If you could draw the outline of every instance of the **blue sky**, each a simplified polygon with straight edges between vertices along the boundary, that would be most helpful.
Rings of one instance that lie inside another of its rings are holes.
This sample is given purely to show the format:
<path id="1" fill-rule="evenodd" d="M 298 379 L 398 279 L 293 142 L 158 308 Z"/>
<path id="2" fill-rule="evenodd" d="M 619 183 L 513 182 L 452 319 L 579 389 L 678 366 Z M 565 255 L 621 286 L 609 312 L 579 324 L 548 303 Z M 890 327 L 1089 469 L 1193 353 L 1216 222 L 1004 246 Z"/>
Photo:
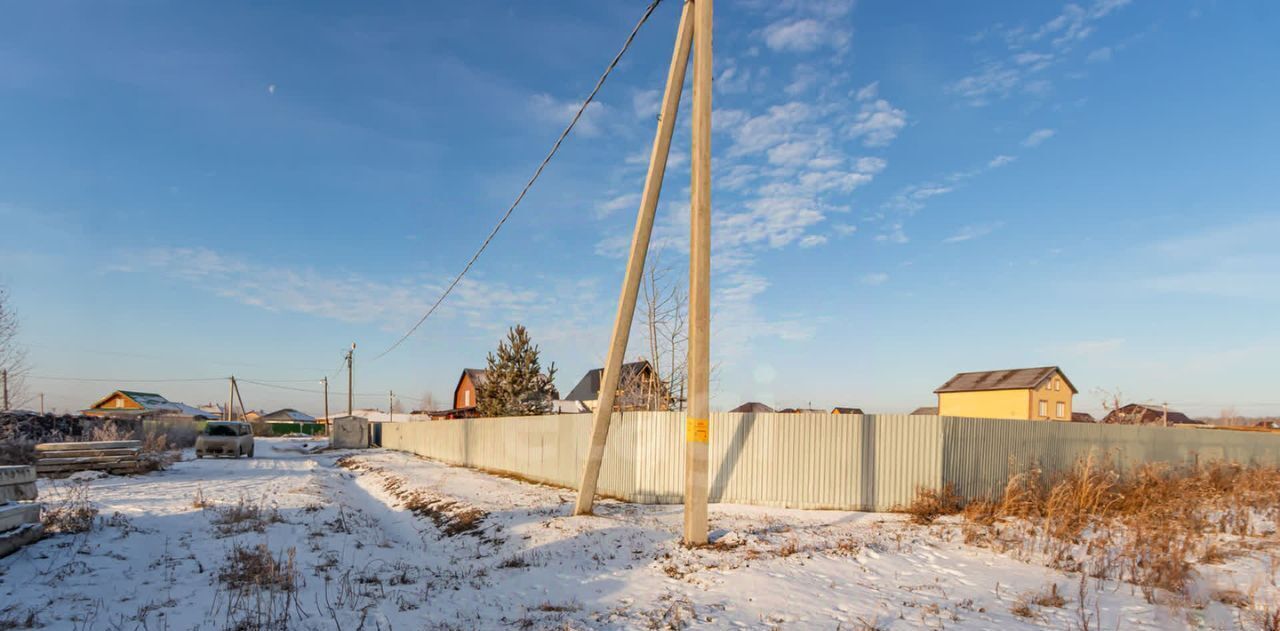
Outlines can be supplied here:
<path id="1" fill-rule="evenodd" d="M 601 364 L 679 7 L 668 0 L 657 11 L 559 156 L 446 307 L 394 354 L 369 362 L 414 322 L 464 263 L 522 185 L 644 8 L 640 2 L 295 3 L 243 6 L 210 3 L 56 2 L 9 4 L 0 27 L 0 275 L 21 314 L 34 376 L 110 378 L 108 383 L 31 379 L 52 406 L 81 408 L 118 383 L 193 403 L 225 398 L 222 382 L 130 382 L 236 376 L 310 390 L 355 340 L 358 404 L 383 405 L 392 388 L 412 407 L 426 391 L 446 400 L 462 367 L 479 365 L 510 323 L 525 322 L 567 392 L 584 370 Z M 854 405 L 888 413 L 933 403 L 932 390 L 957 371 L 1060 364 L 1081 390 L 1077 409 L 1098 409 L 1097 387 L 1207 415 L 1229 405 L 1249 414 L 1280 411 L 1274 386 L 1280 278 L 1280 159 L 1276 155 L 1280 9 L 1263 2 L 1100 0 L 1076 2 L 721 1 L 716 14 L 713 331 L 716 409 L 755 399 L 782 406 Z M 682 276 L 687 241 L 688 117 L 681 119 L 655 235 L 659 258 Z M 246 405 L 319 410 L 319 395 L 245 384 Z"/>

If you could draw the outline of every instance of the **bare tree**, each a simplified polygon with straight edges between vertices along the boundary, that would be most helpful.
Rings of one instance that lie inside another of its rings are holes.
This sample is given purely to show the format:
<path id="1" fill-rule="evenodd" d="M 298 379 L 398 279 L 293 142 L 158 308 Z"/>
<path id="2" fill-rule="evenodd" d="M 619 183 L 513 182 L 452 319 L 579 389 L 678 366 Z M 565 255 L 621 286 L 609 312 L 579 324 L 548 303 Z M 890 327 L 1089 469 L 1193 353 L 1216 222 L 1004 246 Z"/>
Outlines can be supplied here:
<path id="1" fill-rule="evenodd" d="M 15 312 L 12 307 L 9 293 L 4 287 L 0 287 L 0 370 L 6 371 L 8 375 L 7 387 L 9 405 L 16 406 L 25 399 L 25 375 L 27 367 L 25 350 L 18 343 L 19 323 Z M 5 403 L 0 400 L 0 408 Z"/>
<path id="2" fill-rule="evenodd" d="M 687 312 L 687 293 L 684 285 L 673 279 L 672 269 L 662 264 L 656 254 L 649 261 L 641 285 L 643 303 L 636 313 L 637 324 L 641 329 L 649 361 L 655 372 L 650 378 L 639 375 L 620 375 L 620 389 L 628 399 L 640 398 L 637 404 L 646 409 L 664 410 L 682 408 L 683 393 L 687 362 Z"/>
<path id="3" fill-rule="evenodd" d="M 420 397 L 419 409 L 425 411 L 436 411 L 438 408 L 438 403 L 432 392 L 427 391 Z"/>

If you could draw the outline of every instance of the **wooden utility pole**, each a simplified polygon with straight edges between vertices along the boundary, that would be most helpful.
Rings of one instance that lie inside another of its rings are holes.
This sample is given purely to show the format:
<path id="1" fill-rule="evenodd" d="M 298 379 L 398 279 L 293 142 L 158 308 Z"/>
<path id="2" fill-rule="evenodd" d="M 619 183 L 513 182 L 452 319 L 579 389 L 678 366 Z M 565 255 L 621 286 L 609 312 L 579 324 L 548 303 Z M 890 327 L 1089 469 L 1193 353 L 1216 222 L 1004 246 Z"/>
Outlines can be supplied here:
<path id="1" fill-rule="evenodd" d="M 583 515 L 591 513 L 617 390 L 622 362 L 625 354 L 654 221 L 654 217 L 663 181 L 693 37 L 692 3 L 686 2 L 682 11 L 646 178 L 640 203 L 627 266 L 620 294 L 619 303 L 599 393 L 598 404 L 594 412 L 589 452 L 584 466 L 574 514 Z"/>
<path id="2" fill-rule="evenodd" d="M 707 503 L 708 499 L 709 384 L 710 282 L 711 251 L 711 155 L 713 0 L 694 0 L 694 31 L 691 166 L 691 219 L 688 360 L 689 403 L 687 411 L 683 534 L 685 545 L 702 545 L 708 541 Z"/>
<path id="3" fill-rule="evenodd" d="M 232 379 L 233 389 L 237 399 L 240 404 L 241 412 L 241 420 L 247 420 L 247 410 L 244 404 L 241 396 L 238 390 L 238 385 L 233 376 Z"/>
<path id="4" fill-rule="evenodd" d="M 1165 401 L 1162 405 L 1162 412 L 1163 426 L 1168 428 L 1168 405 Z"/>
<path id="5" fill-rule="evenodd" d="M 44 393 L 39 393 L 40 407 L 40 414 L 43 415 L 45 414 Z"/>
<path id="6" fill-rule="evenodd" d="M 324 396 L 324 415 L 326 426 L 331 422 L 329 408 L 328 383 L 327 374 L 322 380 Z"/>
<path id="7" fill-rule="evenodd" d="M 2 381 L 3 399 L 3 410 L 7 412 L 10 408 L 9 391 L 9 373 L 7 369 L 0 371 L 0 381 Z"/>
<path id="8" fill-rule="evenodd" d="M 229 391 L 228 404 L 225 412 L 225 420 L 228 421 L 234 420 L 233 412 L 235 393 L 235 381 L 233 376 L 229 378 Z"/>
<path id="9" fill-rule="evenodd" d="M 353 353 L 357 345 L 353 342 L 346 355 L 348 379 L 348 416 L 353 416 Z"/>
<path id="10" fill-rule="evenodd" d="M 392 423 L 394 420 L 394 392 L 389 390 L 389 419 Z"/>

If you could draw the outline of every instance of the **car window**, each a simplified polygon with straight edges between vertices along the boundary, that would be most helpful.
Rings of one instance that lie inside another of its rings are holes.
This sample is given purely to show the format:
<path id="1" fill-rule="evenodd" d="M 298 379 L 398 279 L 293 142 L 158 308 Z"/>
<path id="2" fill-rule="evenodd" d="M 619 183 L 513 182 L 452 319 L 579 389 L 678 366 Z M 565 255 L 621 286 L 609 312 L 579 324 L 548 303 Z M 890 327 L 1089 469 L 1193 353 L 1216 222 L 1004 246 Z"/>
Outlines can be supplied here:
<path id="1" fill-rule="evenodd" d="M 224 425 L 207 425 L 205 431 L 206 435 L 213 436 L 237 436 L 237 431 L 234 426 Z"/>

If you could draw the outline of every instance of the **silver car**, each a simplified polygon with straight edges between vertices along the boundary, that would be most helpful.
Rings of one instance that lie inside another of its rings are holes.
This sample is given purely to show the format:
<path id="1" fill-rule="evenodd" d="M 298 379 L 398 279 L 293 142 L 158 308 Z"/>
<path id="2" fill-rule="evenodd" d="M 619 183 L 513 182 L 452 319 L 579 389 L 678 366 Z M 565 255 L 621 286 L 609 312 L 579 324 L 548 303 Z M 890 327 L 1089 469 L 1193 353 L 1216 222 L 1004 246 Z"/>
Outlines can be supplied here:
<path id="1" fill-rule="evenodd" d="M 238 457 L 244 455 L 252 458 L 254 454 L 254 441 L 251 424 L 241 422 L 235 422 L 223 421 L 207 423 L 204 430 L 197 436 L 195 448 L 197 458 L 202 458 L 207 455 L 212 456 L 216 455 Z"/>

